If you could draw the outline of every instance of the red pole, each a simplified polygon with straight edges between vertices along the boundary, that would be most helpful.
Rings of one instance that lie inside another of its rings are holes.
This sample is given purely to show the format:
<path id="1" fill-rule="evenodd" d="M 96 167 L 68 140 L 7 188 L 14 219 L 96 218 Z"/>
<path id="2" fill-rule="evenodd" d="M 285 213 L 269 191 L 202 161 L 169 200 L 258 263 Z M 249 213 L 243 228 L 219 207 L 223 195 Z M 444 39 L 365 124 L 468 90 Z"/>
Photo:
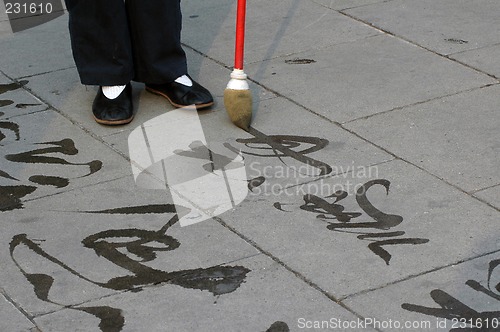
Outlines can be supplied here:
<path id="1" fill-rule="evenodd" d="M 235 55 L 235 61 L 234 68 L 243 70 L 244 47 L 245 29 L 246 5 L 246 0 L 238 0 L 237 6 L 236 29 Z"/>

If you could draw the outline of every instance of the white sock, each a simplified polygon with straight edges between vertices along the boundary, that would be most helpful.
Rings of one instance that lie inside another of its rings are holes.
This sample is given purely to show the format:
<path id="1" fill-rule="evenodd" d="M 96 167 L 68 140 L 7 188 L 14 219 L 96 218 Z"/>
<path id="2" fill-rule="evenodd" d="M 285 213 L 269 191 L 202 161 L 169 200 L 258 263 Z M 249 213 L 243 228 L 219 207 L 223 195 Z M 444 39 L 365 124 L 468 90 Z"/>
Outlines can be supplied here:
<path id="1" fill-rule="evenodd" d="M 118 97 L 124 89 L 125 89 L 126 85 L 122 85 L 118 86 L 102 86 L 102 90 L 104 95 L 109 99 L 114 99 Z"/>
<path id="2" fill-rule="evenodd" d="M 191 87 L 193 84 L 191 80 L 187 75 L 184 75 L 179 77 L 174 81 L 176 82 L 186 86 Z"/>

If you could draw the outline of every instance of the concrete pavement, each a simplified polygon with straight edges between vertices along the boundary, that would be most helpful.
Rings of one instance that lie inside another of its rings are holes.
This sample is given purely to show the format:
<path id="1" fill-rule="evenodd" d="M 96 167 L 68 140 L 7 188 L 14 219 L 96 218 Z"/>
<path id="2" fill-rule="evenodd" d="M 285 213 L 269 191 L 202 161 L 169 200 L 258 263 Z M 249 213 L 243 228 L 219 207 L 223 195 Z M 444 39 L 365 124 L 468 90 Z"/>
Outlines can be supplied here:
<path id="1" fill-rule="evenodd" d="M 108 128 L 95 123 L 89 110 L 97 89 L 81 85 L 72 59 L 67 28 L 67 14 L 28 30 L 12 33 L 3 6 L 0 16 L 0 249 L 0 331 L 452 331 L 498 331 L 500 327 L 500 27 L 500 2 L 492 0 L 249 0 L 247 13 L 246 66 L 254 99 L 254 119 L 248 133 L 230 124 L 221 99 L 232 65 L 235 0 L 183 0 L 183 39 L 191 75 L 213 92 L 217 104 L 210 110 L 197 113 L 171 107 L 163 98 L 145 92 L 143 84 L 133 83 L 136 117 L 130 125 Z"/>

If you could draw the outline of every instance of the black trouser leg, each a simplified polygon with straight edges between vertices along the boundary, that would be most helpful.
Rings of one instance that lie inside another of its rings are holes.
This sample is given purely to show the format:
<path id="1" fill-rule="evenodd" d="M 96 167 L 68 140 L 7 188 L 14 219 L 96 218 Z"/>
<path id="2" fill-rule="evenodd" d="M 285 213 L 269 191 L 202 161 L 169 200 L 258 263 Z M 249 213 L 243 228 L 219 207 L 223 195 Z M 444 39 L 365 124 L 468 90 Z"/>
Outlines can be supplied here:
<path id="1" fill-rule="evenodd" d="M 69 28 L 73 55 L 82 83 L 90 85 L 115 85 L 126 84 L 133 78 L 134 72 L 132 49 L 125 6 L 123 0 L 65 0 L 69 14 Z"/>
<path id="2" fill-rule="evenodd" d="M 131 80 L 158 84 L 170 82 L 187 72 L 186 58 L 180 43 L 181 19 L 180 0 L 126 0 L 125 5 L 123 0 L 65 0 L 70 15 L 69 24 L 73 54 L 82 83 L 92 85 L 118 85 L 125 84 Z"/>
<path id="3" fill-rule="evenodd" d="M 186 55 L 181 46 L 181 36 L 182 18 L 180 4 L 180 0 L 126 0 L 133 51 L 135 70 L 135 75 L 134 80 L 147 83 L 156 84 L 168 83 L 187 73 Z"/>

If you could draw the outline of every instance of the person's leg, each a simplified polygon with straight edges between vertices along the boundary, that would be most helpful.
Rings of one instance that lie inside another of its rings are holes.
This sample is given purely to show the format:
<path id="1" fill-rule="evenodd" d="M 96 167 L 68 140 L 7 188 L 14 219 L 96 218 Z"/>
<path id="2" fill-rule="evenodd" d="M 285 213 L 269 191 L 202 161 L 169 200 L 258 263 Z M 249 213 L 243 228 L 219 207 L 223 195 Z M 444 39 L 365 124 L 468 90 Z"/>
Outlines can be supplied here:
<path id="1" fill-rule="evenodd" d="M 79 73 L 82 84 L 107 86 L 108 85 L 125 85 L 133 78 L 134 72 L 132 49 L 126 11 L 123 0 L 65 0 L 69 15 L 69 28 L 74 59 Z"/>
<path id="2" fill-rule="evenodd" d="M 147 90 L 167 98 L 174 106 L 179 107 L 194 105 L 199 109 L 213 105 L 213 99 L 210 92 L 196 82 L 192 81 L 187 75 L 187 65 L 186 56 L 181 44 L 182 17 L 180 4 L 180 0 L 126 0 L 134 58 L 135 73 L 134 80 L 146 83 Z"/>
<path id="3" fill-rule="evenodd" d="M 99 123 L 109 125 L 116 125 L 129 123 L 133 118 L 132 91 L 129 81 L 133 78 L 134 72 L 132 49 L 126 11 L 123 0 L 65 0 L 69 15 L 69 28 L 73 55 L 82 84 L 100 86 L 92 106 L 94 118 Z"/>
<path id="4" fill-rule="evenodd" d="M 126 4 L 130 29 L 135 70 L 134 80 L 145 83 L 158 84 L 168 83 L 173 81 L 180 76 L 187 74 L 187 67 L 186 56 L 181 44 L 181 38 L 182 18 L 180 4 L 180 0 L 126 0 Z"/>

